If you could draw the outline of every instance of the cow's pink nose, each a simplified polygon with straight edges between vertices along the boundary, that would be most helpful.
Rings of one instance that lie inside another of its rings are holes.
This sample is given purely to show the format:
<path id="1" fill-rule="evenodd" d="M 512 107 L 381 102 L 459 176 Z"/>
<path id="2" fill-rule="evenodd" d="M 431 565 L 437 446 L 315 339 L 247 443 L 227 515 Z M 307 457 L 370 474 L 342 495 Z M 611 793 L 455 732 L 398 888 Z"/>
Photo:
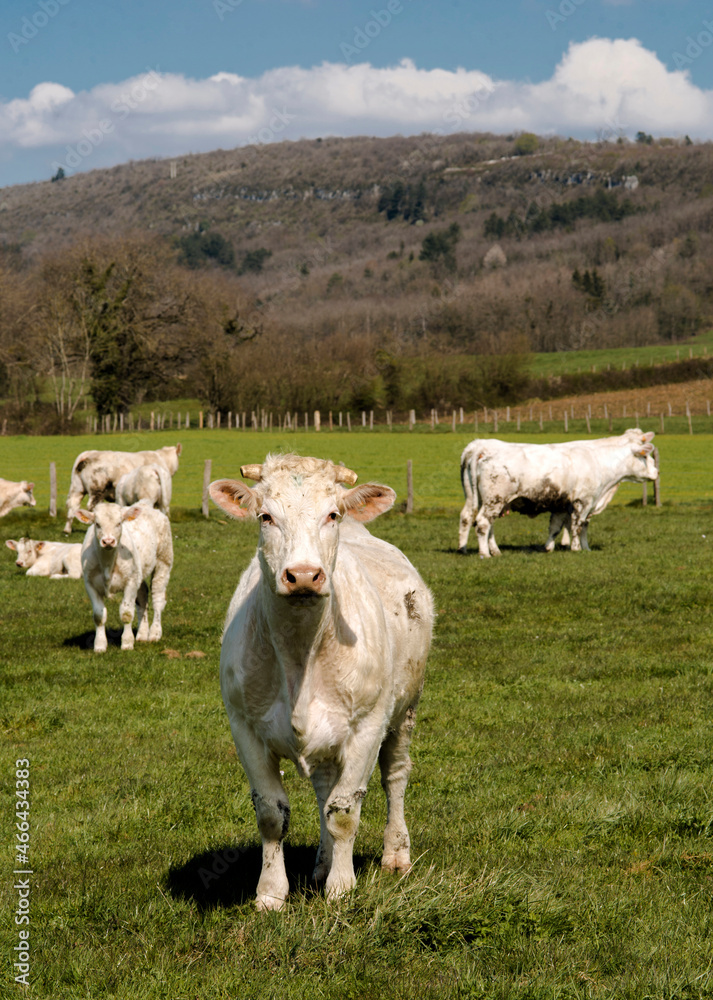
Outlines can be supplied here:
<path id="1" fill-rule="evenodd" d="M 104 547 L 113 547 L 116 545 L 116 541 L 114 537 L 108 536 L 110 537 L 103 537 L 101 540 L 101 545 Z"/>
<path id="2" fill-rule="evenodd" d="M 325 573 L 320 567 L 300 564 L 285 569 L 282 575 L 282 581 L 288 594 L 303 593 L 320 593 L 326 579 Z"/>

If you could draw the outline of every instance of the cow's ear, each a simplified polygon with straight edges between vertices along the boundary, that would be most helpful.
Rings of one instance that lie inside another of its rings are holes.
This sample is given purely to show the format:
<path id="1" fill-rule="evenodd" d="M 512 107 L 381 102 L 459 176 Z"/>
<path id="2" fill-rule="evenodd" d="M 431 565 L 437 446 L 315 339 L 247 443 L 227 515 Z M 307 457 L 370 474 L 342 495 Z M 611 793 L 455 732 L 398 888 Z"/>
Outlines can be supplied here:
<path id="1" fill-rule="evenodd" d="M 141 514 L 143 507 L 139 504 L 127 508 L 122 512 L 121 521 L 133 521 Z"/>
<path id="2" fill-rule="evenodd" d="M 654 449 L 654 445 L 649 442 L 645 444 L 638 446 L 634 447 L 634 454 L 638 456 L 644 457 L 652 454 Z"/>
<path id="3" fill-rule="evenodd" d="M 12 550 L 17 551 L 17 541 L 12 539 L 7 539 L 5 544 L 8 548 Z"/>
<path id="4" fill-rule="evenodd" d="M 641 440 L 645 443 L 649 443 L 654 439 L 655 435 L 655 431 L 645 432 Z"/>
<path id="5" fill-rule="evenodd" d="M 23 488 L 28 492 L 32 492 L 35 486 L 34 482 L 31 482 L 23 481 Z"/>
<path id="6" fill-rule="evenodd" d="M 391 508 L 395 502 L 396 494 L 394 490 L 387 486 L 371 483 L 366 483 L 345 491 L 338 497 L 337 501 L 342 512 L 360 522 L 368 522 Z"/>
<path id="7" fill-rule="evenodd" d="M 38 541 L 35 545 L 35 552 L 39 553 L 43 550 L 45 546 L 45 542 L 43 541 Z"/>
<path id="8" fill-rule="evenodd" d="M 182 450 L 182 446 L 179 442 L 176 446 L 176 455 L 180 457 Z"/>
<path id="9" fill-rule="evenodd" d="M 80 508 L 75 511 L 74 516 L 81 522 L 88 525 L 94 522 L 95 518 L 94 512 L 90 511 Z"/>
<path id="10" fill-rule="evenodd" d="M 245 517 L 256 513 L 258 506 L 258 501 L 254 490 L 242 482 L 226 479 L 214 481 L 209 487 L 209 492 L 212 499 L 216 504 L 233 517 Z"/>

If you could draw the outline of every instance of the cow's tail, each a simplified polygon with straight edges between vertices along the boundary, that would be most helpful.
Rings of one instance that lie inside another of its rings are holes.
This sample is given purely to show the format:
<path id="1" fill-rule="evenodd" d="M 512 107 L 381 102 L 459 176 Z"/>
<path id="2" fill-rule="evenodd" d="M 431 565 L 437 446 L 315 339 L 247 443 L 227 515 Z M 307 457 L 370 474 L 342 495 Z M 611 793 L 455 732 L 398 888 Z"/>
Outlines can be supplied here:
<path id="1" fill-rule="evenodd" d="M 156 464 L 155 468 L 158 476 L 160 491 L 160 496 L 158 505 L 158 509 L 169 517 L 172 488 L 172 480 L 170 474 L 163 465 Z"/>
<path id="2" fill-rule="evenodd" d="M 459 551 L 465 553 L 469 533 L 479 506 L 479 499 L 477 487 L 477 464 L 479 452 L 478 443 L 474 442 L 463 451 L 461 458 L 461 480 L 465 501 L 460 517 L 459 536 Z"/>

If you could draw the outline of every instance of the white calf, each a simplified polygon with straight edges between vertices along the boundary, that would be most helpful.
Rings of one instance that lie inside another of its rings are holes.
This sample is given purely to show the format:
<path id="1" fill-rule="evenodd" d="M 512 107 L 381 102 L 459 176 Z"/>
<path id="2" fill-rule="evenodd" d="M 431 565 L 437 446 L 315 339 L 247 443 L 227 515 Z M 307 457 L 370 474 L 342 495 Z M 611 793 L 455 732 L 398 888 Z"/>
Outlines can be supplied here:
<path id="1" fill-rule="evenodd" d="M 135 604 L 138 608 L 137 641 L 158 641 L 162 635 L 161 616 L 166 603 L 166 590 L 173 562 L 173 550 L 170 523 L 164 514 L 143 502 L 128 508 L 111 503 L 98 503 L 93 511 L 77 510 L 76 517 L 84 523 L 90 525 L 81 548 L 81 561 L 85 586 L 92 605 L 96 630 L 94 648 L 97 653 L 107 650 L 105 599 L 123 592 L 119 616 L 124 626 L 121 644 L 122 650 L 135 647 L 132 626 Z M 146 581 L 150 580 L 154 616 L 150 630 L 148 624 L 148 589 Z"/>
<path id="2" fill-rule="evenodd" d="M 263 465 L 242 467 L 242 475 L 258 482 L 252 489 L 240 481 L 220 480 L 210 485 L 212 499 L 234 517 L 256 516 L 262 525 L 257 553 L 242 576 L 228 610 L 221 652 L 221 687 L 238 755 L 248 776 L 263 848 L 263 865 L 257 891 L 258 909 L 281 909 L 289 891 L 282 850 L 291 812 L 280 773 L 280 758 L 293 759 L 300 773 L 311 779 L 319 805 L 321 834 L 314 872 L 316 881 L 326 880 L 326 895 L 335 898 L 355 885 L 352 852 L 367 784 L 378 757 L 388 807 L 382 867 L 406 872 L 410 867 L 410 840 L 404 817 L 404 794 L 411 766 L 408 750 L 430 642 L 433 617 L 432 597 L 416 570 L 397 548 L 372 536 L 358 521 L 369 521 L 392 506 L 396 495 L 389 487 L 369 483 L 346 490 L 341 483 L 355 484 L 356 473 L 325 460 L 286 455 L 268 457 Z"/>
<path id="3" fill-rule="evenodd" d="M 169 517 L 172 486 L 171 476 L 163 465 L 154 463 L 140 466 L 120 477 L 116 484 L 116 503 L 125 506 L 129 506 L 144 498 Z"/>
<path id="4" fill-rule="evenodd" d="M 81 543 L 66 543 L 47 541 L 39 541 L 24 537 L 18 540 L 9 539 L 5 542 L 8 548 L 17 552 L 16 566 L 27 570 L 26 575 L 48 577 L 52 579 L 82 579 L 81 556 Z"/>

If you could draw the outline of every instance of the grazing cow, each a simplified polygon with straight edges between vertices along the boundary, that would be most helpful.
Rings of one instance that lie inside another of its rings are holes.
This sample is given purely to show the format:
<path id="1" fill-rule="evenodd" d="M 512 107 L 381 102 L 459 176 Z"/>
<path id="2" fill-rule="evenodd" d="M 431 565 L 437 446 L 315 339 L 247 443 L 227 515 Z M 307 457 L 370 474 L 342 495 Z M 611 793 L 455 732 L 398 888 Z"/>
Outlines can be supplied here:
<path id="1" fill-rule="evenodd" d="M 63 530 L 65 534 L 71 533 L 73 518 L 85 494 L 89 496 L 88 509 L 92 510 L 99 501 L 114 501 L 116 484 L 123 475 L 140 466 L 154 463 L 165 467 L 172 477 L 178 468 L 178 459 L 181 452 L 181 444 L 152 451 L 125 452 L 115 451 L 86 451 L 77 456 L 73 465 L 67 503 L 67 519 Z"/>
<path id="2" fill-rule="evenodd" d="M 475 522 L 481 559 L 500 554 L 493 533 L 493 521 L 510 510 L 533 517 L 544 511 L 571 517 L 572 551 L 581 550 L 581 530 L 591 516 L 605 507 L 620 481 L 656 480 L 658 473 L 652 456 L 653 444 L 628 439 L 603 447 L 592 447 L 593 442 L 573 442 L 566 445 L 515 444 L 491 440 L 470 442 L 461 456 L 461 475 L 466 501 L 460 516 L 459 551 L 465 552 L 470 526 Z"/>
<path id="3" fill-rule="evenodd" d="M 620 444 L 626 441 L 638 441 L 643 444 L 650 442 L 655 436 L 655 432 L 644 432 L 639 428 L 629 428 L 622 435 L 589 441 L 573 442 L 564 442 L 561 446 L 565 448 L 575 445 L 586 445 L 597 448 Z M 571 542 L 571 516 L 567 513 L 557 513 L 553 512 L 550 517 L 548 538 L 545 544 L 545 551 L 554 551 L 557 536 L 562 529 L 561 546 L 569 546 Z M 618 483 L 601 497 L 595 509 L 591 511 L 587 519 L 582 525 L 580 531 L 580 540 L 582 550 L 590 551 L 588 540 L 588 525 L 592 517 L 601 513 L 610 503 L 618 488 Z"/>
<path id="4" fill-rule="evenodd" d="M 172 486 L 171 476 L 165 467 L 156 463 L 146 465 L 143 465 L 121 476 L 116 485 L 116 502 L 124 506 L 129 506 L 144 498 L 169 517 Z"/>
<path id="5" fill-rule="evenodd" d="M 81 579 L 82 575 L 80 554 L 81 550 L 81 543 L 74 544 L 48 541 L 39 541 L 24 537 L 18 540 L 9 539 L 5 541 L 8 548 L 17 552 L 16 566 L 27 570 L 26 575 L 48 577 L 52 579 Z"/>
<path id="6" fill-rule="evenodd" d="M 289 891 L 282 850 L 291 811 L 280 773 L 280 758 L 289 758 L 313 784 L 319 806 L 321 835 L 313 877 L 326 883 L 326 895 L 333 899 L 355 886 L 352 852 L 364 794 L 377 757 L 388 804 L 382 868 L 405 871 L 410 868 L 410 840 L 404 817 L 404 794 L 411 766 L 408 750 L 430 642 L 433 617 L 432 596 L 414 567 L 397 548 L 370 535 L 362 525 L 392 507 L 396 494 L 389 487 L 371 483 L 355 486 L 356 473 L 321 459 L 269 455 L 263 465 L 242 466 L 241 475 L 257 482 L 252 488 L 239 481 L 219 480 L 210 485 L 212 500 L 234 517 L 256 516 L 262 525 L 257 552 L 239 582 L 228 610 L 221 651 L 221 687 L 237 751 L 248 778 L 262 842 L 263 865 L 257 889 L 258 909 L 281 909 Z"/>
<path id="7" fill-rule="evenodd" d="M 89 527 L 81 548 L 81 562 L 85 586 L 92 605 L 96 630 L 94 652 L 105 652 L 107 648 L 105 600 L 123 591 L 119 617 L 124 625 L 121 643 L 121 649 L 134 649 L 132 625 L 135 604 L 138 608 L 137 641 L 159 641 L 162 635 L 161 615 L 166 603 L 166 590 L 173 562 L 173 550 L 170 523 L 164 514 L 143 501 L 131 507 L 123 507 L 113 503 L 99 502 L 93 511 L 78 509 L 75 516 Z M 148 623 L 148 591 L 147 580 L 151 580 L 151 592 L 154 615 L 150 630 Z"/>
<path id="8" fill-rule="evenodd" d="M 0 517 L 7 515 L 13 508 L 25 505 L 35 507 L 36 501 L 33 495 L 34 483 L 26 481 L 14 482 L 0 478 Z"/>

